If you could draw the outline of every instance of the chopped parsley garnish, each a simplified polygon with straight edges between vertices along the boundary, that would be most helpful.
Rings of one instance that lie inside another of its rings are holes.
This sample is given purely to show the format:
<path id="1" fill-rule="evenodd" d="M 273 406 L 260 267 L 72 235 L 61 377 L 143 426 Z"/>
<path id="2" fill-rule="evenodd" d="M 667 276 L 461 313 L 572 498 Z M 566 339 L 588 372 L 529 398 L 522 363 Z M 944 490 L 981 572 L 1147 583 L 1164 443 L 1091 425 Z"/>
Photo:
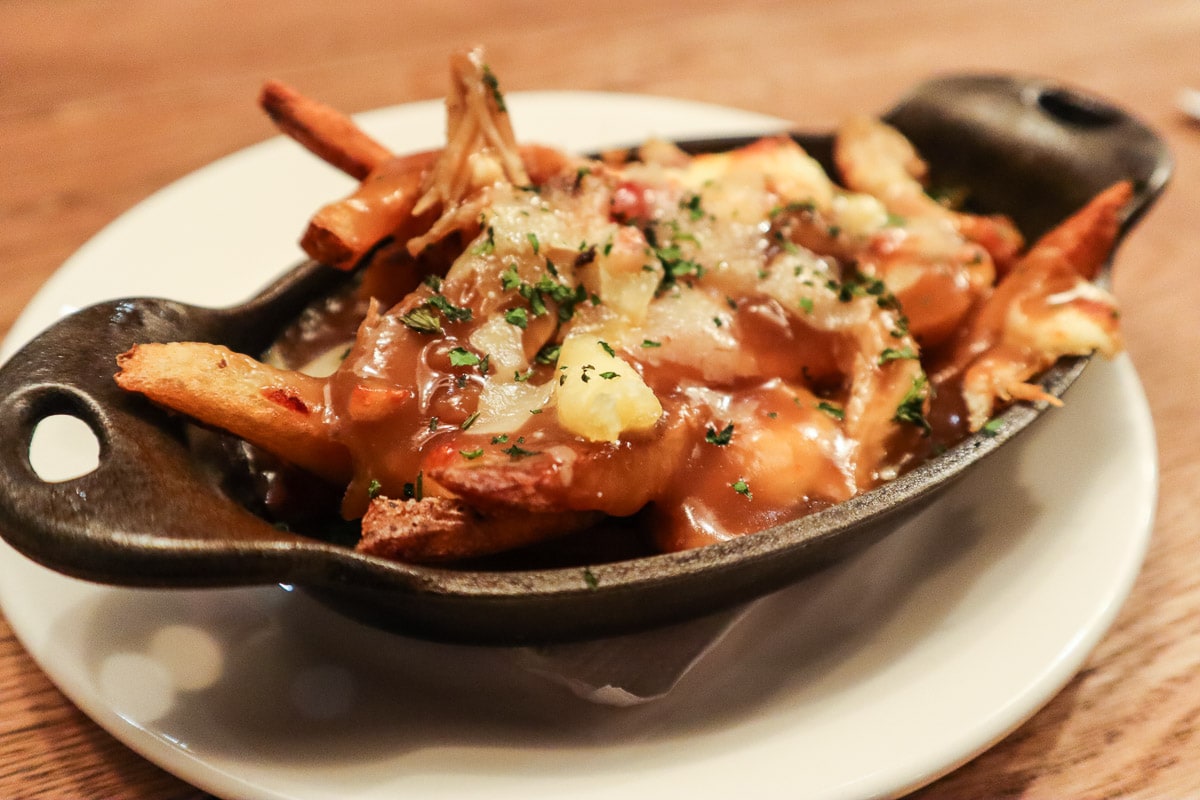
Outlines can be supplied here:
<path id="1" fill-rule="evenodd" d="M 492 444 L 500 444 L 507 443 L 509 438 L 507 434 L 500 434 L 493 437 L 491 441 Z"/>
<path id="2" fill-rule="evenodd" d="M 462 347 L 456 347 L 449 351 L 449 359 L 452 366 L 478 366 L 481 362 L 480 357 L 474 353 Z"/>
<path id="3" fill-rule="evenodd" d="M 918 355 L 912 348 L 907 346 L 899 349 L 893 348 L 885 348 L 881 353 L 878 360 L 880 366 L 892 361 L 901 360 L 917 359 Z"/>
<path id="4" fill-rule="evenodd" d="M 598 374 L 602 379 L 609 380 L 615 379 L 620 377 L 619 373 L 612 371 L 606 371 Z"/>
<path id="5" fill-rule="evenodd" d="M 658 341 L 649 339 L 644 339 L 640 345 L 644 348 L 657 348 L 662 346 L 662 343 Z"/>
<path id="6" fill-rule="evenodd" d="M 423 498 L 423 472 L 418 472 L 414 483 L 404 483 L 402 495 L 404 500 L 414 500 L 421 501 Z"/>
<path id="7" fill-rule="evenodd" d="M 429 431 L 432 432 L 437 430 L 439 423 L 439 418 L 436 416 L 432 416 L 429 423 L 428 428 Z"/>
<path id="8" fill-rule="evenodd" d="M 484 453 L 483 447 L 478 447 L 471 450 L 461 450 L 460 453 L 466 460 L 474 460 L 480 458 Z"/>
<path id="9" fill-rule="evenodd" d="M 463 322 L 472 320 L 473 312 L 469 307 L 460 307 L 452 305 L 442 294 L 435 294 L 427 301 L 426 305 L 431 306 L 442 312 L 443 315 L 448 322 Z"/>
<path id="10" fill-rule="evenodd" d="M 518 288 L 522 283 L 521 278 L 518 272 L 515 264 L 510 264 L 506 270 L 500 275 L 501 286 L 504 291 L 510 291 Z"/>
<path id="11" fill-rule="evenodd" d="M 844 409 L 834 404 L 827 401 L 819 401 L 816 407 L 819 410 L 840 421 L 845 419 L 845 413 Z"/>
<path id="12" fill-rule="evenodd" d="M 530 456 L 537 455 L 539 451 L 534 451 L 525 449 L 519 446 L 519 444 L 514 444 L 509 447 L 502 449 L 502 452 L 508 455 L 514 460 Z"/>
<path id="13" fill-rule="evenodd" d="M 506 322 L 522 329 L 526 329 L 528 324 L 528 315 L 526 309 L 522 308 L 514 308 L 506 311 L 504 315 Z"/>
<path id="14" fill-rule="evenodd" d="M 687 211 L 691 220 L 696 221 L 701 219 L 705 213 L 701 205 L 701 198 L 699 194 L 692 194 L 680 201 L 680 208 Z"/>
<path id="15" fill-rule="evenodd" d="M 382 487 L 379 481 L 373 478 L 369 483 L 367 489 L 367 494 L 369 499 L 374 499 L 380 495 Z"/>
<path id="16" fill-rule="evenodd" d="M 914 377 L 912 385 L 908 390 L 898 406 L 893 421 L 911 424 L 921 429 L 924 435 L 928 435 L 931 431 L 930 425 L 924 415 L 924 402 L 928 395 L 928 381 L 925 375 L 922 373 Z"/>
<path id="17" fill-rule="evenodd" d="M 812 298 L 806 297 L 802 297 L 799 301 L 800 308 L 807 314 L 812 314 L 814 309 L 814 302 Z"/>
<path id="18" fill-rule="evenodd" d="M 600 582 L 597 576 L 592 571 L 590 568 L 584 567 L 582 570 L 582 576 L 585 583 L 589 589 L 594 589 L 598 588 Z"/>
<path id="19" fill-rule="evenodd" d="M 480 415 L 480 412 L 476 411 L 467 417 L 460 425 L 460 429 L 464 431 L 468 430 L 473 425 Z"/>
<path id="20" fill-rule="evenodd" d="M 555 363 L 558 360 L 562 345 L 554 343 L 549 343 L 541 348 L 535 357 L 537 363 L 550 365 Z"/>
<path id="21" fill-rule="evenodd" d="M 768 216 L 774 217 L 784 213 L 813 213 L 817 210 L 814 201 L 792 201 L 783 206 L 778 206 L 771 209 Z"/>
<path id="22" fill-rule="evenodd" d="M 540 249 L 540 243 L 536 233 L 531 231 L 526 234 L 526 237 L 530 243 L 532 249 L 535 254 L 538 254 Z"/>
<path id="23" fill-rule="evenodd" d="M 616 355 L 614 349 L 606 342 L 602 340 L 599 340 L 598 343 L 603 350 L 611 357 L 615 357 Z"/>
<path id="24" fill-rule="evenodd" d="M 472 310 L 468 307 L 461 307 L 453 305 L 446 297 L 439 293 L 435 293 L 427 300 L 401 317 L 401 322 L 411 329 L 419 332 L 438 334 L 443 332 L 442 319 L 449 323 L 471 321 L 473 314 Z"/>
<path id="25" fill-rule="evenodd" d="M 442 333 L 442 328 L 440 318 L 432 309 L 426 306 L 420 306 L 401 316 L 401 322 L 411 329 L 423 333 Z"/>
<path id="26" fill-rule="evenodd" d="M 505 100 L 503 95 L 500 89 L 498 80 L 488 65 L 484 65 L 482 78 L 490 92 L 498 110 L 503 113 L 507 112 Z"/>
<path id="27" fill-rule="evenodd" d="M 490 255 L 494 253 L 495 249 L 495 239 L 494 228 L 489 224 L 485 230 L 484 240 L 472 248 L 470 252 L 474 255 Z"/>
<path id="28" fill-rule="evenodd" d="M 980 431 L 983 435 L 990 438 L 996 436 L 1003 429 L 1003 421 L 998 418 L 993 418 L 983 425 Z"/>
<path id="29" fill-rule="evenodd" d="M 734 425 L 731 421 L 726 427 L 719 431 L 711 426 L 706 430 L 705 440 L 707 443 L 719 446 L 725 446 L 729 444 L 732 438 L 734 429 Z"/>
<path id="30" fill-rule="evenodd" d="M 740 479 L 730 484 L 731 488 L 736 492 L 743 495 L 748 499 L 754 499 L 748 483 L 744 479 Z"/>

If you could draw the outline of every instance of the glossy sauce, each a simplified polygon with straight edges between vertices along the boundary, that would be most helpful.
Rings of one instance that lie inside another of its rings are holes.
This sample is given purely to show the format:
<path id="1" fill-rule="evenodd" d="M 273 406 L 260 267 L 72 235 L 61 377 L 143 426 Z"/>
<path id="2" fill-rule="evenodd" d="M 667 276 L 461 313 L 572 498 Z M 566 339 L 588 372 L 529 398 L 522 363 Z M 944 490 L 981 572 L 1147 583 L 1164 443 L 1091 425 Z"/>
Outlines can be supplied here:
<path id="1" fill-rule="evenodd" d="M 626 178 L 612 182 L 599 169 L 585 181 L 560 179 L 530 194 L 515 190 L 496 199 L 492 212 L 437 278 L 386 310 L 359 297 L 326 314 L 326 329 L 306 323 L 305 332 L 284 337 L 284 360 L 296 364 L 312 353 L 312 344 L 357 334 L 328 386 L 332 428 L 351 453 L 356 470 L 341 507 L 348 519 L 362 515 L 371 497 L 456 496 L 482 507 L 525 508 L 532 513 L 581 509 L 625 517 L 643 510 L 660 549 L 684 549 L 753 532 L 842 501 L 895 475 L 964 433 L 960 414 L 941 401 L 958 393 L 943 385 L 926 404 L 933 435 L 911 428 L 887 438 L 877 464 L 865 474 L 855 463 L 864 453 L 848 431 L 846 413 L 864 382 L 892 369 L 859 352 L 865 339 L 851 323 L 895 326 L 896 315 L 863 293 L 839 298 L 825 286 L 839 280 L 836 261 L 791 258 L 764 209 L 781 201 L 767 191 L 758 201 L 761 217 L 729 223 L 693 212 L 721 200 L 710 187 L 695 195 L 670 182 L 651 187 Z M 563 427 L 555 410 L 555 384 L 565 378 L 547 349 L 573 333 L 594 333 L 619 358 L 633 365 L 663 406 L 652 430 L 628 432 L 617 441 L 591 441 Z M 652 297 L 640 317 L 614 309 L 600 289 L 613 286 L 636 296 L 638 273 L 656 270 Z M 370 268 L 362 286 L 387 284 Z"/>

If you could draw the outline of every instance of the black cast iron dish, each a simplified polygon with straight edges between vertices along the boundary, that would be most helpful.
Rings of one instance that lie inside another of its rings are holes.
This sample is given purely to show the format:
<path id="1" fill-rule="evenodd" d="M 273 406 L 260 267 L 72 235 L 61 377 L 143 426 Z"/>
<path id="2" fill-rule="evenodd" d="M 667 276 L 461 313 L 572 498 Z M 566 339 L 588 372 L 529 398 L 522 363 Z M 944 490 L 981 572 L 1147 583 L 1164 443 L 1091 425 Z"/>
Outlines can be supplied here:
<path id="1" fill-rule="evenodd" d="M 219 489 L 220 481 L 187 447 L 183 423 L 114 385 L 115 356 L 136 343 L 179 340 L 214 341 L 257 354 L 313 299 L 332 290 L 344 276 L 306 262 L 245 305 L 213 311 L 159 299 L 132 299 L 99 304 L 62 320 L 15 355 L 0 374 L 0 530 L 15 549 L 62 573 L 100 582 L 149 587 L 206 587 L 292 583 L 359 619 L 409 634 L 463 642 L 509 644 L 603 636 L 695 617 L 771 592 L 882 537 L 1036 419 L 1041 410 L 1020 403 L 1005 412 L 996 435 L 976 435 L 895 481 L 833 508 L 750 536 L 692 551 L 581 567 L 509 571 L 412 566 L 359 555 L 350 549 L 284 532 L 249 512 Z M 930 163 L 937 185 L 968 187 L 976 210 L 1009 214 L 1031 240 L 1121 178 L 1133 181 L 1136 193 L 1120 235 L 1125 235 L 1163 190 L 1171 170 L 1171 158 L 1158 136 L 1120 109 L 1075 91 L 1037 79 L 963 75 L 928 81 L 884 116 L 908 136 Z M 29 464 L 29 442 L 40 420 L 59 413 L 84 420 L 100 440 L 100 466 L 90 474 L 62 483 L 44 483 Z M 1043 377 L 1044 388 L 1060 396 L 1086 366 L 1085 358 L 1064 359 Z M 828 167 L 831 137 L 797 134 L 797 140 Z M 749 140 L 689 142 L 691 151 L 726 149 Z"/>

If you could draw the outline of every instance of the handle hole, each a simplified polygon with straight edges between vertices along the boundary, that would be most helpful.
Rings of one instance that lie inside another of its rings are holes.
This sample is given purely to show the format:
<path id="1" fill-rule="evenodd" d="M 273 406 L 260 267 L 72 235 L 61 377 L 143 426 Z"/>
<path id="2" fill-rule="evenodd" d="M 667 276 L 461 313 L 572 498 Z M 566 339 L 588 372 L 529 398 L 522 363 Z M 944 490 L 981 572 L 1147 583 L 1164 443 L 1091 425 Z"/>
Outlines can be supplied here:
<path id="1" fill-rule="evenodd" d="M 1116 123 L 1121 118 L 1121 112 L 1113 107 L 1083 95 L 1064 89 L 1045 89 L 1038 92 L 1037 101 L 1039 107 L 1049 115 L 1066 124 L 1082 127 L 1102 127 Z"/>
<path id="2" fill-rule="evenodd" d="M 79 478 L 96 470 L 99 465 L 100 443 L 90 426 L 80 418 L 66 414 L 56 414 L 44 418 L 38 423 L 31 436 L 29 448 L 29 461 L 32 468 L 40 479 L 48 483 L 59 483 Z"/>

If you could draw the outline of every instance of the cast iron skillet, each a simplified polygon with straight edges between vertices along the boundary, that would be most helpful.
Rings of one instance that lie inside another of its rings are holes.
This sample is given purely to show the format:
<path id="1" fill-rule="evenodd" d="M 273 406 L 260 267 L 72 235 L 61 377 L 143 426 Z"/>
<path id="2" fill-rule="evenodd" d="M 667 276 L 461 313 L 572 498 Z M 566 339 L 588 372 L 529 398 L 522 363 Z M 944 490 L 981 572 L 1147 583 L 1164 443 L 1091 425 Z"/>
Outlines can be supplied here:
<path id="1" fill-rule="evenodd" d="M 281 531 L 233 500 L 189 449 L 183 423 L 114 385 L 115 356 L 136 343 L 181 340 L 216 341 L 249 353 L 260 353 L 309 301 L 332 290 L 344 276 L 317 264 L 304 263 L 244 305 L 213 311 L 166 300 L 138 298 L 102 303 L 67 317 L 33 340 L 0 370 L 0 524 L 6 540 L 29 557 L 63 573 L 99 582 L 146 587 L 209 587 L 283 583 L 300 586 L 334 607 L 362 620 L 407 634 L 470 643 L 512 644 L 584 638 L 626 632 L 702 615 L 771 592 L 882 537 L 952 484 L 961 474 L 1030 425 L 1041 411 L 1024 403 L 1008 409 L 995 436 L 976 435 L 896 481 L 827 510 L 753 535 L 697 550 L 580 567 L 510 571 L 412 566 L 357 554 L 347 548 Z M 1123 111 L 1100 100 L 1040 79 L 957 75 L 924 83 L 885 115 L 929 159 L 936 184 L 968 187 L 976 210 L 1010 214 L 1031 240 L 1118 179 L 1132 180 L 1136 194 L 1121 231 L 1122 238 L 1161 193 L 1171 171 L 1171 158 L 1158 136 Z M 100 441 L 99 467 L 88 475 L 56 484 L 38 479 L 27 455 L 36 424 L 54 414 L 69 414 L 85 421 Z M 1087 358 L 1064 359 L 1044 376 L 1043 387 L 1060 396 L 1084 369 Z M 831 137 L 796 133 L 797 140 L 828 167 Z M 725 139 L 687 143 L 691 151 L 726 149 L 750 139 Z"/>

